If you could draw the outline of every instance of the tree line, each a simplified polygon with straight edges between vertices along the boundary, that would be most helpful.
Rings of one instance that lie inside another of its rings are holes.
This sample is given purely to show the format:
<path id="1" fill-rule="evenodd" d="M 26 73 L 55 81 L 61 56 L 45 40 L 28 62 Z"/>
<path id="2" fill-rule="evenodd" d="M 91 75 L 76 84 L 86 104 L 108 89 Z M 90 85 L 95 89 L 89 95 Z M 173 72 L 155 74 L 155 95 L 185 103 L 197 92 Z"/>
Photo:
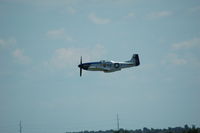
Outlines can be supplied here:
<path id="1" fill-rule="evenodd" d="M 144 127 L 143 129 L 129 130 L 121 128 L 122 129 L 116 130 L 112 130 L 114 129 L 109 130 L 101 131 L 103 130 L 95 131 L 86 131 L 88 130 L 77 132 L 65 132 L 68 133 L 200 133 L 200 129 L 199 127 L 195 127 L 195 125 L 193 125 L 190 127 L 187 125 L 183 126 L 185 127 L 177 127 L 171 128 L 173 127 L 169 127 L 166 129 L 159 129 L 149 128 L 151 129 Z"/>

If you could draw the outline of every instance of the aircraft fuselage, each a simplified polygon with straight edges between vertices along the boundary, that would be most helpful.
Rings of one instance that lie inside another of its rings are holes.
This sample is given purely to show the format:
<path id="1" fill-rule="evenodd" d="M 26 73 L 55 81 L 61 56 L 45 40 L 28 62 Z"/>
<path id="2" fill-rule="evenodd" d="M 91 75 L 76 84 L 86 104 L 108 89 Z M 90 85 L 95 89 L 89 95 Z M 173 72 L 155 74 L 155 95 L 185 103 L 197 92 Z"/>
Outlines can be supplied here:
<path id="1" fill-rule="evenodd" d="M 92 62 L 84 63 L 81 65 L 79 65 L 79 67 L 81 66 L 84 70 L 93 71 L 99 71 L 108 72 L 112 72 L 119 71 L 124 68 L 133 67 L 134 65 L 133 63 L 127 62 L 121 62 L 107 61 L 103 61 L 105 60 L 97 62 Z"/>
<path id="2" fill-rule="evenodd" d="M 81 62 L 78 66 L 80 69 L 80 77 L 82 74 L 82 69 L 90 71 L 102 71 L 108 73 L 106 72 L 111 72 L 120 71 L 121 69 L 126 68 L 137 66 L 140 64 L 139 58 L 138 54 L 133 54 L 132 58 L 130 59 L 132 60 L 122 62 L 108 61 L 102 60 L 98 62 L 92 62 L 82 63 L 82 56 L 81 58 Z"/>

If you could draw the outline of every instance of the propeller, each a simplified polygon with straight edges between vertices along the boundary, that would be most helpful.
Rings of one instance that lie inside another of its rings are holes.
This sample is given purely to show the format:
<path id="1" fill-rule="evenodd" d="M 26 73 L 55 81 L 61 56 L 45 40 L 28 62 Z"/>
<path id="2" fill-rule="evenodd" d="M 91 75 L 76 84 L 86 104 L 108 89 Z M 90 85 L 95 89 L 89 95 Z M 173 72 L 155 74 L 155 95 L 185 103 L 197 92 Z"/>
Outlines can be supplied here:
<path id="1" fill-rule="evenodd" d="M 82 57 L 81 55 L 80 62 L 80 66 L 79 64 L 80 70 L 80 78 L 82 75 Z"/>

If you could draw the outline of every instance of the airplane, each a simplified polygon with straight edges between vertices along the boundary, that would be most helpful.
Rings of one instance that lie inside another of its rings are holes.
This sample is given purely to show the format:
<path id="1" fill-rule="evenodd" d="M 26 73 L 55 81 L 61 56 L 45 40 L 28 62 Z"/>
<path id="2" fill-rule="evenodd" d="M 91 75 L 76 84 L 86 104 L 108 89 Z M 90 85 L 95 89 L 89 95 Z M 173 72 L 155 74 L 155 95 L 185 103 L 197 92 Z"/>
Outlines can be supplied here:
<path id="1" fill-rule="evenodd" d="M 122 62 L 110 61 L 102 60 L 98 62 L 92 62 L 82 63 L 82 55 L 80 58 L 80 64 L 78 66 L 80 69 L 80 78 L 82 75 L 82 69 L 90 71 L 102 71 L 106 73 L 115 72 L 115 71 L 119 71 L 124 68 L 127 68 L 136 66 L 140 65 L 140 62 L 138 54 L 133 54 L 132 58 L 130 60 Z"/>

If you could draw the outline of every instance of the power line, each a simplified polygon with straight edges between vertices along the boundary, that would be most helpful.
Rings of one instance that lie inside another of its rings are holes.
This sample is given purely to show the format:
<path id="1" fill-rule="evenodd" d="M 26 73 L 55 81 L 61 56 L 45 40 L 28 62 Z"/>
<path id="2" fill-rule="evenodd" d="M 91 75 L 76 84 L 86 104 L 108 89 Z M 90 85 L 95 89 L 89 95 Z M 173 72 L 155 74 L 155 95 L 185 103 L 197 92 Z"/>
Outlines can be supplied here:
<path id="1" fill-rule="evenodd" d="M 19 128 L 19 132 L 22 133 L 22 127 L 23 129 L 22 124 L 21 120 L 20 119 Z"/>
<path id="2" fill-rule="evenodd" d="M 117 129 L 119 132 L 119 117 L 117 113 Z"/>

